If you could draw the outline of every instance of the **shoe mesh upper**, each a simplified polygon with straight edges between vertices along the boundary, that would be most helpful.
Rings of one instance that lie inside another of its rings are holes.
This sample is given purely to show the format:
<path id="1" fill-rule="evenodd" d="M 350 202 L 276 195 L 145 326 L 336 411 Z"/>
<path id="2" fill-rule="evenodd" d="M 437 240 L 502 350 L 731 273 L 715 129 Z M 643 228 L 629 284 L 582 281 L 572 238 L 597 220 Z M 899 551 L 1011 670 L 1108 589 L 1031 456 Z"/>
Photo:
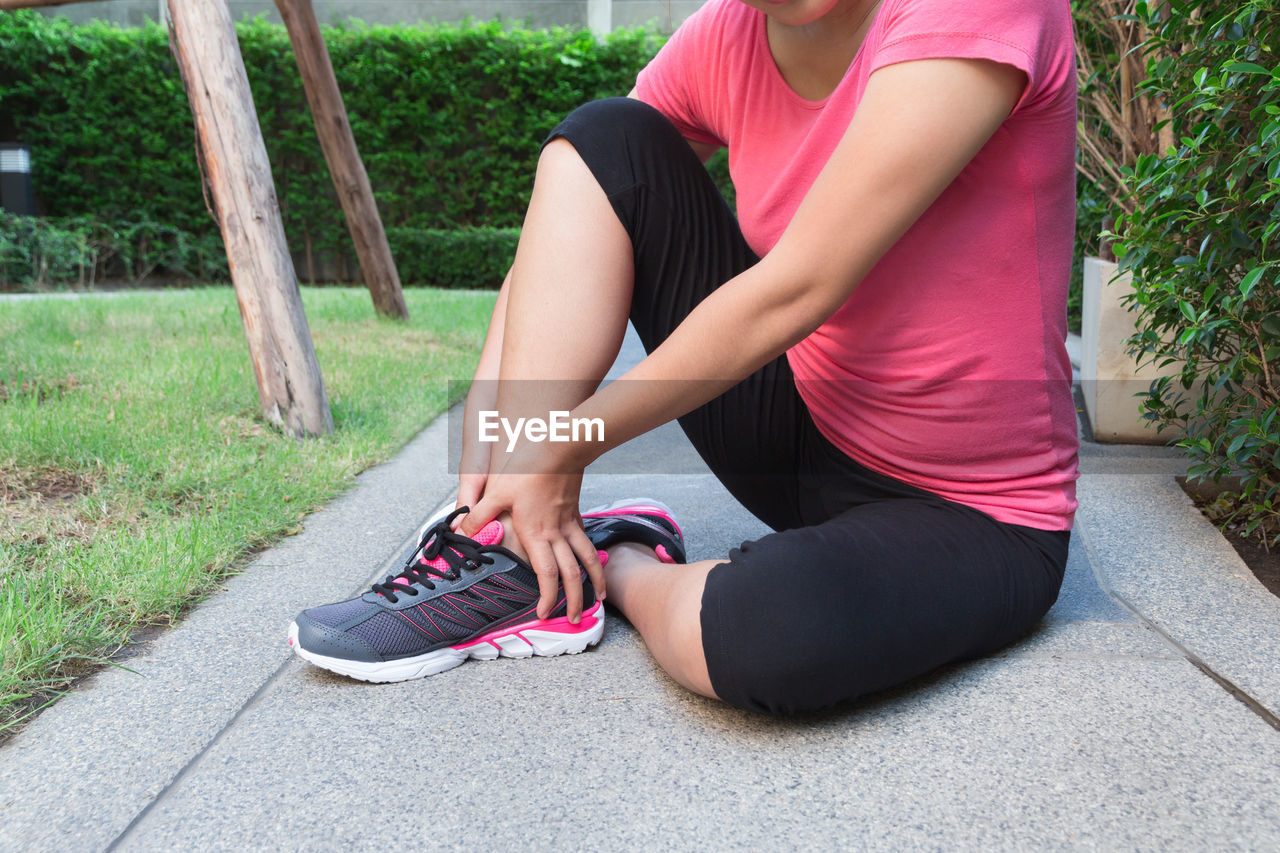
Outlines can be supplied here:
<path id="1" fill-rule="evenodd" d="M 328 627 L 334 627 L 341 623 L 362 613 L 375 606 L 359 598 L 313 608 L 304 611 L 308 617 L 319 623 Z"/>
<path id="2" fill-rule="evenodd" d="M 431 640 L 402 618 L 390 612 L 382 612 L 351 628 L 346 632 L 363 640 L 383 655 L 392 656 L 412 653 L 432 644 Z"/>
<path id="3" fill-rule="evenodd" d="M 443 610 L 432 602 L 433 609 L 425 607 L 407 610 L 404 614 L 424 631 L 423 642 L 429 644 L 445 640 L 460 640 L 482 629 L 483 625 L 472 625 L 457 621 L 438 611 Z M 450 608 L 444 612 L 449 613 Z"/>

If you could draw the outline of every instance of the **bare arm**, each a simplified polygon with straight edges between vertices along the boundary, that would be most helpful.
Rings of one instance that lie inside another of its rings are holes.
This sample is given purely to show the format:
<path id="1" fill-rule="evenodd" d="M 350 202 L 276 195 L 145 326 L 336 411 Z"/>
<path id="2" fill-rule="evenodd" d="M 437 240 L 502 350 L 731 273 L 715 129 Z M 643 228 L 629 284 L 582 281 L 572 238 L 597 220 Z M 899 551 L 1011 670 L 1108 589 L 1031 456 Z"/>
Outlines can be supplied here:
<path id="1" fill-rule="evenodd" d="M 605 451 L 707 402 L 807 336 L 842 305 L 872 267 L 977 153 L 1010 113 L 1025 84 L 1025 75 L 1010 67 L 979 60 L 925 60 L 890 66 L 873 73 L 858 112 L 775 248 L 761 262 L 718 288 L 690 313 L 663 344 L 623 377 L 631 382 L 616 382 L 599 390 L 572 411 L 573 418 L 600 418 L 605 424 L 604 441 L 522 443 L 488 476 L 482 497 L 464 521 L 464 530 L 473 531 L 508 508 L 523 521 L 547 562 L 554 553 L 567 584 L 577 579 L 570 534 L 565 527 L 562 508 L 576 505 L 583 468 Z"/>
<path id="2" fill-rule="evenodd" d="M 704 300 L 659 348 L 622 378 L 632 380 L 703 380 L 696 382 L 649 381 L 616 383 L 601 390 L 575 410 L 574 416 L 604 418 L 606 442 L 578 446 L 559 445 L 572 455 L 561 464 L 585 464 L 608 449 L 680 415 L 715 397 L 810 334 L 843 304 L 872 267 L 969 162 L 1008 116 L 1025 86 L 1026 76 L 1013 67 L 982 60 L 938 59 L 892 65 L 873 73 L 854 119 L 775 248 L 761 262 L 725 284 Z M 857 239 L 850 239 L 849 222 L 858 222 Z"/>
<path id="3" fill-rule="evenodd" d="M 489 468 L 490 458 L 489 445 L 483 445 L 471 438 L 478 434 L 478 413 L 483 410 L 495 410 L 497 406 L 497 391 L 511 277 L 509 269 L 500 290 L 491 317 L 481 354 L 465 404 L 463 438 L 459 470 L 459 491 L 456 506 L 474 506 L 482 497 Z"/>
<path id="4" fill-rule="evenodd" d="M 480 445 L 470 437 L 478 434 L 477 423 L 478 411 L 497 409 L 497 381 L 499 377 L 507 307 L 511 281 L 510 269 L 505 278 L 493 311 L 482 351 L 465 407 L 462 453 L 459 468 L 459 493 L 456 506 L 474 506 L 482 497 L 490 463 L 489 447 Z M 716 152 L 719 146 L 693 140 L 685 140 L 703 163 Z M 634 88 L 627 97 L 638 99 Z"/>

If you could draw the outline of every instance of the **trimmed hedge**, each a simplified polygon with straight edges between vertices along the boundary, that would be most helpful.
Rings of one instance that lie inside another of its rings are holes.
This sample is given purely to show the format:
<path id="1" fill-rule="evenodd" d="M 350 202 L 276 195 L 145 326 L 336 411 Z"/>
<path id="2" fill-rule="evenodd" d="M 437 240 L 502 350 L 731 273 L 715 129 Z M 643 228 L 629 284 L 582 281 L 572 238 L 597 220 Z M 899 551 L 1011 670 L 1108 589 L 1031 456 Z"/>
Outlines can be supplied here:
<path id="1" fill-rule="evenodd" d="M 640 30 L 616 32 L 601 44 L 587 31 L 506 30 L 496 23 L 423 27 L 347 25 L 323 29 L 355 135 L 388 231 L 519 227 L 527 202 L 540 143 L 559 119 L 586 100 L 629 92 L 637 72 L 661 44 L 662 37 Z M 32 145 L 35 190 L 49 217 L 90 216 L 107 223 L 161 222 L 198 244 L 217 232 L 201 193 L 191 116 L 165 32 L 157 25 L 122 30 L 103 23 L 79 25 L 27 11 L 0 15 L 0 138 L 15 138 Z M 354 268 L 354 254 L 318 143 L 284 28 L 258 19 L 237 28 L 292 250 L 303 268 Z M 448 244 L 455 252 L 470 239 L 472 254 L 486 252 L 494 239 L 470 230 Z M 428 261 L 402 254 L 397 260 L 411 271 Z M 441 238 L 418 236 L 413 246 L 437 245 Z M 401 275 L 407 281 L 418 281 L 417 273 Z"/>
<path id="2" fill-rule="evenodd" d="M 0 291 L 61 288 L 88 289 L 107 277 L 140 281 L 157 270 L 203 282 L 229 280 L 221 239 L 217 232 L 201 237 L 158 223 L 143 221 L 110 228 L 89 217 L 47 218 L 14 216 L 0 211 Z M 388 237 L 403 282 L 447 288 L 498 288 L 514 257 L 520 229 L 469 228 L 460 230 L 388 228 Z M 298 270 L 305 282 L 306 269 Z"/>
<path id="3" fill-rule="evenodd" d="M 403 281 L 449 288 L 499 288 L 514 258 L 520 231 L 516 228 L 448 230 L 392 228 L 388 230 L 388 239 Z"/>

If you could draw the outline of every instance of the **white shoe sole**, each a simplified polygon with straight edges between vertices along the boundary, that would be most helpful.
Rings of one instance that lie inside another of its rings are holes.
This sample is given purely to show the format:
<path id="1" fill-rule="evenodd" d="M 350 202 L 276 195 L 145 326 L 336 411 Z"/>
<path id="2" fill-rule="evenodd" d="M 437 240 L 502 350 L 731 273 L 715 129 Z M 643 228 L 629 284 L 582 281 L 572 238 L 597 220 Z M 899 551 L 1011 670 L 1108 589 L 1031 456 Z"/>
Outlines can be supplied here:
<path id="1" fill-rule="evenodd" d="M 317 666 L 356 679 L 379 683 L 406 681 L 437 674 L 457 666 L 470 659 L 493 660 L 499 657 L 520 658 L 579 653 L 599 642 L 603 634 L 605 615 L 603 605 L 598 602 L 581 617 L 584 624 L 593 619 L 593 623 L 578 631 L 568 632 L 536 627 L 540 624 L 564 623 L 559 619 L 525 623 L 495 631 L 455 647 L 446 647 L 414 657 L 382 662 L 363 662 L 330 657 L 310 652 L 299 645 L 297 622 L 290 624 L 289 646 L 303 659 Z"/>

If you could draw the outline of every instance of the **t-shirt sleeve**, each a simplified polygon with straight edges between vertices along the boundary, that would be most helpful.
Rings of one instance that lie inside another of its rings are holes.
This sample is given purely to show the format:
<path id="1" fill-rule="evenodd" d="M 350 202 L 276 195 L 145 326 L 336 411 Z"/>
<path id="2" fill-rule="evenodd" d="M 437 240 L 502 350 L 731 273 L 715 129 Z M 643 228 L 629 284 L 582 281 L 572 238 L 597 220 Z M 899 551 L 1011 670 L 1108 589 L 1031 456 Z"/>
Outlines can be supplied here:
<path id="1" fill-rule="evenodd" d="M 890 8 L 880 46 L 872 62 L 872 70 L 900 62 L 934 58 L 986 59 L 1014 66 L 1026 74 L 1029 82 L 1017 107 L 1023 106 L 1043 85 L 1046 59 L 1051 47 L 1048 43 L 1061 27 L 1060 15 L 1053 5 L 1058 0 L 1002 0 L 998 2 L 972 2 L 968 0 L 903 0 Z"/>
<path id="2" fill-rule="evenodd" d="M 639 74 L 635 85 L 635 96 L 664 114 L 685 138 L 698 142 L 722 146 L 726 143 L 711 130 L 711 124 L 702 104 L 703 98 L 698 86 L 699 70 L 706 67 L 699 54 L 712 42 L 710 6 L 715 4 L 708 3 L 684 22 Z"/>

